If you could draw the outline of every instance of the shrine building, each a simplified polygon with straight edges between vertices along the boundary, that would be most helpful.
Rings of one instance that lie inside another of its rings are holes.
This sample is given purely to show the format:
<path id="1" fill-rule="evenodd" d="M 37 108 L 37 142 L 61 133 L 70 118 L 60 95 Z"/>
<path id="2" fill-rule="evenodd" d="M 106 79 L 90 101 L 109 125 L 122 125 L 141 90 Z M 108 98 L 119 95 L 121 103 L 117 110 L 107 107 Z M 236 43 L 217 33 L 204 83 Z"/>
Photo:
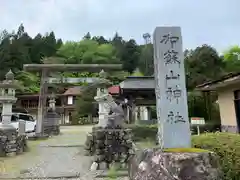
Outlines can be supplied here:
<path id="1" fill-rule="evenodd" d="M 220 110 L 221 123 L 221 127 L 222 131 L 226 132 L 230 132 L 239 133 L 240 131 L 240 73 L 231 73 L 229 74 L 224 76 L 217 80 L 207 82 L 198 86 L 197 85 L 197 89 L 205 93 L 212 92 L 217 92 L 218 96 L 218 102 Z"/>

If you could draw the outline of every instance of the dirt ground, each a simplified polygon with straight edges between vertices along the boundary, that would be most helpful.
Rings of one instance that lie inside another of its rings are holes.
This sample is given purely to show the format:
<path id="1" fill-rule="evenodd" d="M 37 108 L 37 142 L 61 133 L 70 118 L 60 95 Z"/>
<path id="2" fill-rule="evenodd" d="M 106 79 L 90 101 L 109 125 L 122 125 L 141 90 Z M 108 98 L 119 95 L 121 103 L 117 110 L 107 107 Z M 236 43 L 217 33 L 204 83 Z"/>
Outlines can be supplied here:
<path id="1" fill-rule="evenodd" d="M 46 140 L 28 141 L 28 143 L 30 150 L 20 155 L 4 158 L 0 158 L 0 179 L 23 179 L 27 180 L 34 179 L 54 179 L 89 180 L 94 179 L 105 180 L 111 178 L 96 178 L 96 176 L 104 172 L 102 171 L 90 172 L 89 170 L 92 162 L 92 158 L 88 156 L 84 156 L 83 149 L 84 141 L 85 143 L 86 134 L 92 130 L 92 126 L 62 126 L 61 129 L 61 135 L 52 137 Z M 123 180 L 129 179 L 125 177 L 120 177 L 116 179 Z"/>

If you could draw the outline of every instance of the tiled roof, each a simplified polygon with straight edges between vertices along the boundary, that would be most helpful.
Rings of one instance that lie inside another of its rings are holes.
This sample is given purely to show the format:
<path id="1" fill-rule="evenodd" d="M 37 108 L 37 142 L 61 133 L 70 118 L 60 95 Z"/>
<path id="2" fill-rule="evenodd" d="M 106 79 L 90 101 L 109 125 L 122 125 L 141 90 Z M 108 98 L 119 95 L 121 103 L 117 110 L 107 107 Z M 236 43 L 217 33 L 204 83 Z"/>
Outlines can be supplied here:
<path id="1" fill-rule="evenodd" d="M 84 88 L 81 86 L 75 86 L 77 87 L 72 87 L 66 90 L 64 94 L 65 95 L 77 95 L 81 94 L 81 90 Z M 120 92 L 120 86 L 113 86 L 109 88 L 108 87 L 108 92 L 111 94 L 119 94 Z"/>
<path id="2" fill-rule="evenodd" d="M 64 92 L 64 95 L 77 95 L 81 94 L 82 86 L 74 86 L 76 87 L 72 87 L 68 89 Z"/>
<path id="3" fill-rule="evenodd" d="M 127 77 L 124 81 L 120 83 L 120 88 L 123 89 L 139 89 L 137 90 L 146 89 L 155 89 L 155 82 L 154 77 L 148 76 L 144 77 L 145 76 L 141 77 Z"/>
<path id="4" fill-rule="evenodd" d="M 206 82 L 197 86 L 196 88 L 203 88 L 203 87 L 212 85 L 216 84 L 220 82 L 222 82 L 226 80 L 240 76 L 240 73 L 238 72 L 236 73 L 229 73 L 223 76 L 216 80 Z"/>

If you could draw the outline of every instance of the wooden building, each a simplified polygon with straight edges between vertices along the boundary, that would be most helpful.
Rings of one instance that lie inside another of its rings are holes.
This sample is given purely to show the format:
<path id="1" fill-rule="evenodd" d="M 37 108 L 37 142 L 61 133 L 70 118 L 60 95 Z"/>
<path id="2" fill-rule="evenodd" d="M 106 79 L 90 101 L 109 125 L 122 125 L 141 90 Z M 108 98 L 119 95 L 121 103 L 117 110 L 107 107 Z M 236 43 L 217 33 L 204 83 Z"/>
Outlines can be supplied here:
<path id="1" fill-rule="evenodd" d="M 130 122 L 132 122 L 138 119 L 145 120 L 151 120 L 151 115 L 149 110 L 149 106 L 155 105 L 154 77 L 128 77 L 118 85 L 108 88 L 108 92 L 113 95 L 116 100 L 122 101 L 126 99 L 128 100 L 132 108 L 125 109 L 126 111 L 127 117 Z M 82 87 L 80 86 L 76 86 L 68 89 L 62 94 L 56 94 L 56 110 L 61 116 L 61 124 L 67 124 L 71 122 L 72 116 L 75 109 L 76 101 L 77 96 L 80 95 Z M 23 112 L 33 115 L 33 117 L 37 118 L 39 97 L 39 94 L 25 94 L 23 95 L 17 95 L 18 99 L 14 107 L 14 111 Z M 47 107 L 48 105 L 48 99 L 47 101 Z"/>

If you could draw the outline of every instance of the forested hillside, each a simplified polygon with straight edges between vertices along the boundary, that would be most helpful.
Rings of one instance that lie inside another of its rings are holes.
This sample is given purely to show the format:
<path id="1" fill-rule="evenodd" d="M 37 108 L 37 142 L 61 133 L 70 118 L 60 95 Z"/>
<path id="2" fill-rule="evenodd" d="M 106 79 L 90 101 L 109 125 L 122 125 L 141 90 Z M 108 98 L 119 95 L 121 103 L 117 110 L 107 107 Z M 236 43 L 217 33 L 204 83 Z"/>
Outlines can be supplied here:
<path id="1" fill-rule="evenodd" d="M 30 37 L 25 31 L 22 23 L 16 31 L 10 32 L 3 30 L 0 34 L 0 79 L 3 79 L 6 72 L 10 69 L 16 74 L 16 78 L 22 83 L 25 92 L 33 92 L 35 93 L 39 91 L 39 79 L 38 74 L 32 74 L 22 71 L 23 64 L 30 63 L 40 64 L 41 63 L 77 63 L 81 64 L 102 63 L 119 63 L 123 64 L 123 71 L 120 73 L 118 72 L 112 76 L 112 78 L 116 77 L 122 79 L 126 76 L 132 74 L 138 69 L 143 75 L 153 75 L 153 48 L 152 44 L 144 45 L 138 45 L 134 39 L 126 40 L 117 33 L 113 34 L 112 39 L 105 39 L 102 35 L 94 36 L 88 33 L 83 37 L 79 37 L 80 41 L 68 41 L 63 43 L 61 39 L 56 39 L 54 32 L 46 32 L 46 34 L 38 34 L 34 37 Z M 232 72 L 236 72 L 240 71 L 240 47 L 236 46 L 232 47 L 221 56 L 219 54 L 214 48 L 206 44 L 194 49 L 189 49 L 184 51 L 185 64 L 186 70 L 187 88 L 189 92 L 193 90 L 195 86 L 209 80 L 216 79 L 225 74 Z M 88 72 L 84 73 L 60 73 L 64 76 L 73 76 L 77 77 L 88 76 L 96 76 Z M 194 100 L 201 101 L 201 95 L 196 95 L 194 91 L 190 94 L 194 94 Z M 201 103 L 196 103 L 200 106 Z"/>

